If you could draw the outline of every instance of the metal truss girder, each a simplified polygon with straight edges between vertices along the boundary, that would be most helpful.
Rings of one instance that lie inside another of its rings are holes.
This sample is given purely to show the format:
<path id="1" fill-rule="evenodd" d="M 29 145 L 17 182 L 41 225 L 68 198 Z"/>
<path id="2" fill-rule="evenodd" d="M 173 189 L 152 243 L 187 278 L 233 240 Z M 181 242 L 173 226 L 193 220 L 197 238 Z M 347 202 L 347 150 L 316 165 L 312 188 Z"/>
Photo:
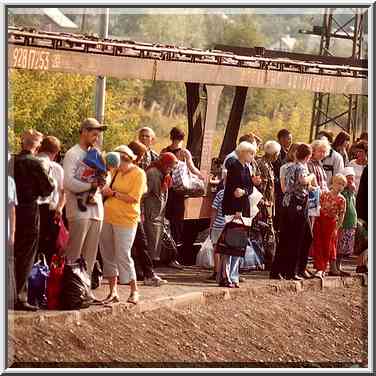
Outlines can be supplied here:
<path id="1" fill-rule="evenodd" d="M 326 92 L 336 94 L 367 94 L 367 79 L 348 76 L 327 76 L 323 75 L 252 68 L 248 67 L 238 67 L 200 63 L 194 63 L 135 58 L 131 57 L 121 57 L 86 53 L 35 47 L 8 45 L 8 67 L 57 72 L 74 73 L 99 76 L 107 76 L 122 79 L 140 79 L 185 82 L 191 82 L 207 84 L 297 90 L 304 90 L 316 92 Z"/>

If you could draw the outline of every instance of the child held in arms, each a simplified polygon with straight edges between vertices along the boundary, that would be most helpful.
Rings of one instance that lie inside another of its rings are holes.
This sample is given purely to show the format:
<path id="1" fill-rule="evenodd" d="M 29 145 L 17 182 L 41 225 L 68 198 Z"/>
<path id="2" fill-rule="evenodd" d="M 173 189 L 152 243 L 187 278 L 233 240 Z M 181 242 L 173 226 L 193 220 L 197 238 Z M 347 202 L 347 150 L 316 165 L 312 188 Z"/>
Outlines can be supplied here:
<path id="1" fill-rule="evenodd" d="M 108 153 L 105 159 L 96 148 L 92 148 L 88 151 L 84 160 L 80 161 L 76 171 L 75 178 L 88 183 L 96 183 L 98 187 L 106 183 L 107 172 L 119 166 L 120 164 L 120 157 L 114 153 Z M 88 210 L 86 205 L 96 205 L 95 195 L 97 188 L 93 188 L 88 191 L 88 195 L 85 202 L 84 197 L 85 192 L 77 193 L 77 203 L 79 210 L 84 211 Z"/>
<path id="2" fill-rule="evenodd" d="M 346 209 L 346 200 L 341 193 L 348 184 L 345 176 L 341 174 L 338 174 L 333 177 L 332 186 L 329 192 L 322 192 L 320 196 L 320 216 L 316 218 L 313 230 L 313 242 L 312 247 L 314 262 L 314 266 L 316 270 L 315 277 L 323 278 L 329 262 L 336 262 L 336 250 L 338 234 L 338 230 L 341 226 L 343 222 Z"/>

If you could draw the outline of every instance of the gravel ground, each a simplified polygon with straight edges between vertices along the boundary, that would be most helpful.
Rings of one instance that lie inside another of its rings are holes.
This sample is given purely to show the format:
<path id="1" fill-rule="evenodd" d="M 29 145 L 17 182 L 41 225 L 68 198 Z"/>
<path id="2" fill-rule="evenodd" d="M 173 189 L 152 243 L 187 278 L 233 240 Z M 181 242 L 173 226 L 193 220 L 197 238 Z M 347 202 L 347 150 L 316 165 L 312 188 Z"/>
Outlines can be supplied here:
<path id="1" fill-rule="evenodd" d="M 259 294 L 244 292 L 227 301 L 212 301 L 208 304 L 178 309 L 163 308 L 143 313 L 128 310 L 123 316 L 111 318 L 93 314 L 87 320 L 62 326 L 59 322 L 48 324 L 16 326 L 10 334 L 9 343 L 14 352 L 15 367 L 225 367 L 367 367 L 367 288 L 358 286 L 314 291 L 276 293 L 269 290 Z"/>

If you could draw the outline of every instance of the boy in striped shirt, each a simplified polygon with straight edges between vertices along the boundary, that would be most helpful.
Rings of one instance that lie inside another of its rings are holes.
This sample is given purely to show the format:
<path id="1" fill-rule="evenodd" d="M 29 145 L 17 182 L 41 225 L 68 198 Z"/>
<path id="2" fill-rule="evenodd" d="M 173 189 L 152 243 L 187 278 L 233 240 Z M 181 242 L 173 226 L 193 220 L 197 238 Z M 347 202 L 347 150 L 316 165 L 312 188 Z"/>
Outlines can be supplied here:
<path id="1" fill-rule="evenodd" d="M 222 205 L 224 194 L 224 189 L 221 189 L 216 195 L 212 204 L 212 208 L 210 228 L 210 237 L 213 245 L 214 253 L 215 252 L 216 245 L 222 232 L 225 225 L 225 218 L 222 211 Z M 219 262 L 219 256 L 216 252 L 214 255 L 214 271 L 212 275 L 209 279 L 212 280 L 216 280 L 217 274 L 217 269 Z"/>

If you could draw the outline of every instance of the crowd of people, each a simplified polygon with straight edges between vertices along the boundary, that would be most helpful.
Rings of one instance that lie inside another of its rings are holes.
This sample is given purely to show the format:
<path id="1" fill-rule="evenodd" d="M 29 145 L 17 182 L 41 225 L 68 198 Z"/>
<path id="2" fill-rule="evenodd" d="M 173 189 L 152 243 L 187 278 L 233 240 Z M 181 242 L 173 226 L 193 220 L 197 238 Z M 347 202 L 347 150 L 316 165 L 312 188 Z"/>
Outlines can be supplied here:
<path id="1" fill-rule="evenodd" d="M 145 285 L 160 286 L 168 283 L 153 270 L 161 265 L 161 240 L 167 218 L 177 249 L 181 248 L 184 240 L 184 209 L 185 195 L 176 188 L 176 171 L 186 169 L 189 175 L 203 181 L 203 177 L 193 161 L 191 153 L 183 146 L 185 135 L 181 129 L 173 128 L 170 133 L 171 144 L 159 154 L 151 148 L 156 137 L 152 128 L 145 127 L 139 130 L 137 140 L 104 154 L 96 148 L 105 127 L 92 117 L 81 122 L 78 143 L 66 152 L 62 163 L 57 162 L 62 143 L 55 137 L 31 129 L 22 134 L 22 151 L 9 159 L 8 190 L 8 224 L 10 279 L 10 294 L 14 296 L 14 309 L 34 311 L 39 308 L 28 303 L 28 278 L 38 253 L 45 254 L 48 264 L 57 252 L 56 242 L 60 227 L 65 223 L 69 231 L 69 239 L 64 253 L 68 262 L 75 262 L 81 255 L 86 260 L 88 275 L 92 274 L 97 258 L 101 257 L 104 278 L 108 279 L 109 293 L 103 301 L 99 301 L 91 290 L 90 299 L 93 304 L 119 302 L 118 284 L 129 284 L 130 292 L 128 302 L 136 304 L 139 300 L 137 280 L 139 275 L 143 277 Z M 240 136 L 238 147 L 225 158 L 212 208 L 210 235 L 214 250 L 229 220 L 240 219 L 248 226 L 250 238 L 258 225 L 262 222 L 262 243 L 265 255 L 265 266 L 272 278 L 297 280 L 314 277 L 323 278 L 329 264 L 329 275 L 348 275 L 341 268 L 341 259 L 353 255 L 359 217 L 367 223 L 367 134 L 362 135 L 360 140 L 349 148 L 350 135 L 341 131 L 334 140 L 330 132 L 322 131 L 311 145 L 303 143 L 292 143 L 292 134 L 284 128 L 277 135 L 278 141 L 270 140 L 263 143 L 254 133 Z M 240 257 L 216 253 L 213 278 L 221 286 L 240 287 Z M 367 255 L 363 252 L 358 262 L 357 273 L 366 271 Z M 183 268 L 175 256 L 169 263 L 169 267 Z M 315 272 L 311 273 L 307 267 L 309 257 L 313 258 Z M 255 192 L 259 194 L 256 215 L 252 202 Z"/>
<path id="2" fill-rule="evenodd" d="M 311 144 L 299 143 L 292 143 L 292 134 L 286 129 L 282 129 L 277 136 L 278 142 L 271 140 L 263 144 L 252 134 L 242 136 L 236 150 L 225 158 L 223 168 L 224 188 L 219 191 L 214 199 L 211 230 L 211 238 L 214 248 L 227 223 L 226 214 L 251 221 L 249 236 L 254 238 L 257 232 L 255 226 L 259 223 L 263 224 L 262 238 L 265 260 L 265 269 L 270 271 L 270 278 L 299 280 L 316 277 L 323 278 L 328 267 L 330 276 L 350 276 L 341 267 L 342 259 L 351 257 L 354 253 L 356 231 L 359 224 L 366 227 L 368 219 L 367 214 L 368 191 L 367 174 L 367 133 L 362 134 L 359 140 L 349 148 L 350 135 L 342 131 L 333 139 L 333 133 L 322 130 Z M 212 278 L 217 280 L 221 286 L 239 287 L 239 257 L 225 255 L 215 259 L 215 269 Z M 356 272 L 367 272 L 367 247 L 362 250 L 358 258 Z M 250 213 L 250 198 L 256 189 L 262 195 L 256 214 Z M 314 268 L 311 272 L 307 266 L 311 256 Z M 263 148 L 263 156 L 256 157 L 259 148 Z"/>

